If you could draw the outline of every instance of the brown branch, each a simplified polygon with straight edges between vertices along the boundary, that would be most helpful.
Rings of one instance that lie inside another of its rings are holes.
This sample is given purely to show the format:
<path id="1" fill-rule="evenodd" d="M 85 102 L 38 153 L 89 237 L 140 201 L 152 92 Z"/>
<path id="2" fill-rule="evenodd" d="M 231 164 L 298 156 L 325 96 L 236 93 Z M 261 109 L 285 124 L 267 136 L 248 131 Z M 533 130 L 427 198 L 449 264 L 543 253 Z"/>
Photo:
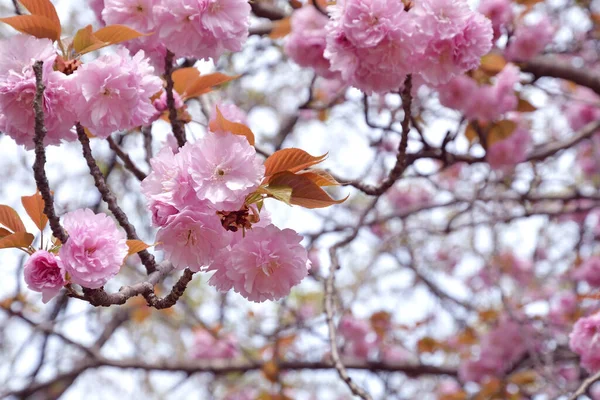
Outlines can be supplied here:
<path id="1" fill-rule="evenodd" d="M 572 63 L 558 59 L 556 56 L 540 56 L 519 65 L 522 71 L 532 73 L 536 78 L 543 77 L 551 77 L 563 79 L 571 81 L 579 85 L 584 86 L 592 90 L 596 93 L 600 95 L 600 74 L 595 69 L 584 69 L 575 67 Z"/>
<path id="2" fill-rule="evenodd" d="M 252 12 L 255 16 L 268 19 L 274 21 L 283 19 L 287 16 L 286 13 L 274 6 L 268 5 L 264 3 L 257 1 L 251 1 L 250 3 Z"/>
<path id="3" fill-rule="evenodd" d="M 598 372 L 584 380 L 580 386 L 568 399 L 569 400 L 576 400 L 579 396 L 584 395 L 595 382 L 600 381 L 600 372 Z"/>
<path id="4" fill-rule="evenodd" d="M 104 177 L 95 160 L 93 157 L 89 140 L 81 124 L 77 123 L 76 128 L 77 134 L 83 150 L 83 154 L 95 183 L 103 199 L 107 204 L 109 209 L 113 214 L 121 226 L 125 231 L 129 240 L 139 240 L 134 227 L 129 221 L 127 216 L 118 205 L 117 200 L 106 184 Z M 153 256 L 146 249 L 138 253 L 142 262 L 146 268 L 147 272 L 150 273 L 156 270 L 156 264 Z"/>
<path id="5" fill-rule="evenodd" d="M 577 132 L 569 139 L 563 142 L 551 142 L 535 150 L 527 157 L 527 161 L 540 161 L 561 151 L 569 148 L 590 137 L 600 129 L 600 120 L 598 121 L 590 122 Z"/>
<path id="6" fill-rule="evenodd" d="M 163 298 L 158 298 L 153 291 L 145 294 L 144 295 L 148 305 L 157 309 L 162 309 L 169 308 L 176 304 L 176 303 L 186 290 L 187 286 L 193 278 L 194 273 L 189 269 L 185 269 L 183 274 L 174 286 L 169 294 Z"/>
<path id="7" fill-rule="evenodd" d="M 163 262 L 158 265 L 156 270 L 149 274 L 147 280 L 133 285 L 121 287 L 117 293 L 108 293 L 102 289 L 90 289 L 84 288 L 82 299 L 87 301 L 92 305 L 98 307 L 108 307 L 114 305 L 120 305 L 124 304 L 131 298 L 140 295 L 146 296 L 154 291 L 154 286 L 164 278 L 168 274 L 173 271 L 174 267 L 170 262 Z"/>
<path id="8" fill-rule="evenodd" d="M 388 175 L 386 179 L 377 186 L 369 185 L 365 185 L 359 182 L 353 182 L 350 184 L 366 194 L 374 196 L 379 196 L 383 194 L 392 187 L 395 182 L 399 179 L 404 172 L 407 166 L 410 165 L 407 155 L 408 137 L 410 129 L 412 98 L 411 92 L 412 88 L 412 82 L 411 75 L 408 75 L 405 80 L 404 85 L 401 95 L 404 114 L 403 120 L 401 124 L 402 128 L 402 134 L 395 165 Z"/>
<path id="9" fill-rule="evenodd" d="M 54 236 L 64 244 L 68 238 L 67 234 L 61 226 L 59 219 L 55 212 L 53 196 L 50 190 L 48 180 L 45 171 L 46 156 L 44 144 L 44 138 L 47 131 L 44 122 L 43 99 L 43 93 L 45 89 L 43 82 L 43 61 L 36 61 L 33 67 L 36 79 L 36 92 L 33 104 L 35 115 L 35 135 L 34 139 L 35 147 L 35 161 L 33 165 L 34 176 L 38 190 L 39 190 L 44 201 L 44 213 L 48 218 L 50 226 Z"/>
<path id="10" fill-rule="evenodd" d="M 121 148 L 112 138 L 113 137 L 108 137 L 107 139 L 109 146 L 123 162 L 125 168 L 132 172 L 137 179 L 141 181 L 145 179 L 147 175 L 137 167 L 128 154 L 124 152 Z"/>
<path id="11" fill-rule="evenodd" d="M 179 147 L 185 146 L 186 140 L 186 136 L 183 121 L 179 120 L 174 98 L 174 82 L 172 77 L 173 69 L 174 54 L 170 51 L 167 50 L 167 54 L 165 58 L 165 71 L 164 76 L 166 81 L 166 85 L 165 89 L 167 98 L 167 107 L 169 111 L 169 118 L 173 133 L 177 141 Z"/>

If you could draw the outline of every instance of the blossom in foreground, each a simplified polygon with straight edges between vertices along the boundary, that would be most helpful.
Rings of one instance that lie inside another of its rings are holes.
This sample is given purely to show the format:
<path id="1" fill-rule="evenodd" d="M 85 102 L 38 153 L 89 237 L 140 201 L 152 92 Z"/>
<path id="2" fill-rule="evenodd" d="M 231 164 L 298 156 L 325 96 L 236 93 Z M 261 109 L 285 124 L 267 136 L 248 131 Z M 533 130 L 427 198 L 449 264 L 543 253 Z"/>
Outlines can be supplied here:
<path id="1" fill-rule="evenodd" d="M 117 227 L 113 219 L 103 213 L 95 214 L 91 209 L 80 209 L 64 215 L 62 219 L 63 225 L 69 237 L 66 243 L 62 245 L 59 251 L 59 256 L 63 264 L 65 276 L 67 280 L 87 288 L 99 288 L 118 273 L 128 250 L 125 232 Z"/>
<path id="2" fill-rule="evenodd" d="M 307 256 L 307 250 L 299 244 L 303 238 L 291 229 L 280 230 L 272 224 L 264 228 L 256 227 L 248 231 L 243 239 L 233 247 L 222 252 L 212 265 L 207 270 L 216 271 L 208 283 L 221 291 L 233 289 L 244 297 L 251 301 L 260 302 L 267 300 L 278 300 L 288 295 L 292 287 L 298 284 L 307 276 L 310 265 Z"/>
<path id="3" fill-rule="evenodd" d="M 36 60 L 44 61 L 43 67 L 42 80 L 45 86 L 43 101 L 43 107 L 47 132 L 44 140 L 45 144 L 56 145 L 60 144 L 61 140 L 71 141 L 76 139 L 75 133 L 71 130 L 77 118 L 73 112 L 71 83 L 69 78 L 61 73 L 53 70 L 53 65 L 57 54 L 50 39 L 39 39 L 26 35 L 16 35 L 7 39 L 0 41 L 0 130 L 28 149 L 33 149 L 35 118 L 33 106 L 36 90 L 36 78 L 32 67 Z"/>
<path id="4" fill-rule="evenodd" d="M 569 345 L 572 351 L 578 354 L 581 358 L 581 365 L 590 372 L 595 372 L 600 370 L 600 313 L 595 314 L 578 320 L 575 324 L 569 338 Z"/>
<path id="5" fill-rule="evenodd" d="M 73 100 L 79 121 L 98 137 L 105 138 L 116 131 L 134 128 L 148 123 L 155 114 L 155 109 L 149 99 L 162 88 L 162 81 L 154 73 L 154 68 L 150 66 L 142 51 L 131 57 L 126 49 L 120 49 L 117 53 L 104 55 L 93 61 L 82 65 L 73 76 L 76 88 L 73 94 Z"/>
<path id="6" fill-rule="evenodd" d="M 238 210 L 243 204 L 246 196 L 257 188 L 264 175 L 264 165 L 256 155 L 254 147 L 250 145 L 245 137 L 227 132 L 223 133 L 215 133 L 209 132 L 200 140 L 189 146 L 191 161 L 189 168 L 196 194 L 200 200 L 208 200 L 219 210 Z"/>
<path id="7" fill-rule="evenodd" d="M 214 211 L 206 207 L 196 209 L 188 208 L 168 218 L 166 225 L 157 232 L 156 240 L 160 243 L 157 247 L 158 250 L 163 250 L 166 258 L 173 264 L 176 269 L 183 269 L 187 267 L 196 272 L 211 264 L 218 251 L 226 247 L 231 242 L 227 231 L 221 225 L 219 219 Z"/>
<path id="8" fill-rule="evenodd" d="M 62 265 L 59 259 L 53 254 L 43 250 L 38 250 L 27 259 L 24 268 L 24 278 L 30 290 L 36 291 L 42 293 L 42 301 L 46 303 L 57 294 L 66 283 L 62 274 Z"/>
<path id="9" fill-rule="evenodd" d="M 246 0 L 160 0 L 158 5 L 154 9 L 157 33 L 168 49 L 173 52 L 179 57 L 195 57 L 200 59 L 219 58 L 224 51 L 239 51 L 248 36 L 250 6 Z"/>

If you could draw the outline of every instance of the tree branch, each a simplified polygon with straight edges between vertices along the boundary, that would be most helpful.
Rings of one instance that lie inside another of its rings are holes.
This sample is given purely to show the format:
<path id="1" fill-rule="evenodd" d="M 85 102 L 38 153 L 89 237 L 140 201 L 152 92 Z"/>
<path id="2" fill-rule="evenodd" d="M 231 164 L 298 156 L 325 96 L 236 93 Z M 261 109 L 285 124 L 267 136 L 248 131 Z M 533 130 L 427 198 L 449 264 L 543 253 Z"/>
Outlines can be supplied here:
<path id="1" fill-rule="evenodd" d="M 571 81 L 579 85 L 584 86 L 592 90 L 600 96 L 600 75 L 595 69 L 585 69 L 577 68 L 567 61 L 563 61 L 554 56 L 540 56 L 519 65 L 522 71 L 532 73 L 536 78 L 543 77 L 551 77 L 563 79 Z"/>

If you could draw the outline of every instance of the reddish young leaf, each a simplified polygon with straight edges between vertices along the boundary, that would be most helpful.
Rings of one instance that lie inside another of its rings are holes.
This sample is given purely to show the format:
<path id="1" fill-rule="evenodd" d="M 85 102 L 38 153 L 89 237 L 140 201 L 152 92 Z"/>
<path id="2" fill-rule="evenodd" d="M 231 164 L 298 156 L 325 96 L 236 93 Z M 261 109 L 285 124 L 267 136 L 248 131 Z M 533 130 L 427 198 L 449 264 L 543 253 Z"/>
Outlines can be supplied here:
<path id="1" fill-rule="evenodd" d="M 0 227 L 0 239 L 13 233 L 8 230 Z"/>
<path id="2" fill-rule="evenodd" d="M 269 189 L 284 187 L 288 187 L 292 189 L 292 195 L 290 200 L 291 204 L 298 205 L 307 208 L 321 208 L 344 202 L 349 197 L 339 200 L 333 199 L 322 189 L 309 178 L 301 174 L 297 175 L 288 171 L 284 171 L 278 173 L 271 178 L 269 185 Z"/>
<path id="3" fill-rule="evenodd" d="M 193 67 L 184 68 L 178 69 L 172 73 L 172 77 L 174 84 L 174 89 L 181 97 L 186 92 L 187 88 L 191 86 L 200 76 L 200 72 L 197 68 Z"/>
<path id="4" fill-rule="evenodd" d="M 282 38 L 288 35 L 291 31 L 291 24 L 290 17 L 286 17 L 286 18 L 273 22 L 273 28 L 268 36 L 272 39 Z"/>
<path id="5" fill-rule="evenodd" d="M 209 127 L 211 131 L 216 132 L 221 131 L 225 131 L 230 132 L 237 135 L 245 136 L 250 144 L 250 145 L 254 146 L 255 140 L 254 135 L 250 128 L 243 124 L 230 121 L 225 118 L 220 111 L 218 107 L 216 107 L 217 118 L 209 123 Z"/>
<path id="6" fill-rule="evenodd" d="M 536 111 L 536 108 L 530 103 L 526 100 L 519 97 L 518 102 L 517 111 L 524 113 L 532 112 Z"/>
<path id="7" fill-rule="evenodd" d="M 138 240 L 127 240 L 127 245 L 129 249 L 128 253 L 128 257 L 129 256 L 144 250 L 151 247 L 142 241 Z"/>
<path id="8" fill-rule="evenodd" d="M 274 152 L 265 162 L 265 182 L 269 181 L 269 177 L 277 173 L 285 171 L 297 172 L 319 163 L 323 161 L 327 156 L 327 154 L 315 157 L 311 155 L 303 150 L 296 148 L 288 148 Z"/>
<path id="9" fill-rule="evenodd" d="M 0 241 L 0 249 L 13 248 L 26 248 L 30 246 L 34 239 L 34 237 L 32 234 L 25 232 L 17 232 L 4 237 Z"/>
<path id="10" fill-rule="evenodd" d="M 198 77 L 194 80 L 190 81 L 190 84 L 186 88 L 182 94 L 183 101 L 184 100 L 202 95 L 211 91 L 212 87 L 220 85 L 231 81 L 237 79 L 240 75 L 231 76 L 220 73 L 211 73 L 213 74 L 203 75 Z"/>
<path id="11" fill-rule="evenodd" d="M 321 169 L 311 169 L 306 171 L 300 172 L 299 174 L 307 177 L 313 181 L 317 185 L 322 187 L 329 186 L 336 186 L 340 184 L 326 171 Z"/>
<path id="12" fill-rule="evenodd" d="M 490 53 L 483 56 L 481 60 L 480 68 L 484 71 L 489 75 L 493 76 L 497 74 L 506 66 L 507 62 L 501 54 L 494 53 Z"/>
<path id="13" fill-rule="evenodd" d="M 4 205 L 0 205 L 0 225 L 3 225 L 9 229 L 13 232 L 17 233 L 18 232 L 25 232 L 26 230 L 24 225 L 21 219 L 16 211 L 12 208 L 8 206 Z"/>
<path id="14" fill-rule="evenodd" d="M 44 212 L 45 203 L 40 193 L 36 192 L 33 196 L 23 196 L 21 199 L 24 207 L 29 216 L 39 229 L 43 230 L 47 223 L 48 219 Z"/>
<path id="15" fill-rule="evenodd" d="M 0 18 L 0 22 L 3 22 L 9 25 L 18 31 L 39 38 L 47 38 L 56 41 L 60 39 L 60 30 L 58 30 L 53 22 L 47 17 L 35 15 L 23 15 L 4 18 Z"/>
<path id="16" fill-rule="evenodd" d="M 18 0 L 32 15 L 41 16 L 48 18 L 53 24 L 55 28 L 58 32 L 58 36 L 60 39 L 61 29 L 61 24 L 58 15 L 54 6 L 50 0 Z"/>
<path id="17" fill-rule="evenodd" d="M 103 42 L 110 44 L 115 44 L 147 35 L 139 32 L 124 25 L 110 25 L 96 31 L 94 35 L 97 39 Z"/>
<path id="18" fill-rule="evenodd" d="M 487 141 L 488 148 L 495 143 L 506 139 L 512 135 L 517 127 L 517 123 L 513 121 L 509 120 L 502 120 L 492 124 L 489 128 L 488 132 Z"/>
<path id="19" fill-rule="evenodd" d="M 97 38 L 92 31 L 92 26 L 88 24 L 88 26 L 77 31 L 77 32 L 73 39 L 72 46 L 73 49 L 76 53 L 81 55 L 101 48 L 109 45 L 109 43 L 104 42 Z"/>

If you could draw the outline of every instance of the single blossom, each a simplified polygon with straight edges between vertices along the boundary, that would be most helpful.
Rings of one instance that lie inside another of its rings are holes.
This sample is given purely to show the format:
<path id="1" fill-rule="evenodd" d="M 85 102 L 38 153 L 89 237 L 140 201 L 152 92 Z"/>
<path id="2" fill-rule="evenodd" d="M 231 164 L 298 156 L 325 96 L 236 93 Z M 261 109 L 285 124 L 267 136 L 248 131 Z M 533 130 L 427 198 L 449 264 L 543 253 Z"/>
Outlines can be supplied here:
<path id="1" fill-rule="evenodd" d="M 26 35 L 16 35 L 0 42 L 0 130 L 15 140 L 17 144 L 24 145 L 26 149 L 33 149 L 35 117 L 33 106 L 36 90 L 36 80 L 32 65 L 38 60 L 43 61 L 42 81 L 45 87 L 42 103 L 45 120 L 46 133 L 44 143 L 51 145 L 59 145 L 62 140 L 71 141 L 76 140 L 76 134 L 71 130 L 77 118 L 74 113 L 72 95 L 73 90 L 71 78 L 57 71 L 53 71 L 53 65 L 57 54 L 50 39 L 39 39 Z"/>
<path id="2" fill-rule="evenodd" d="M 291 28 L 291 33 L 287 36 L 284 49 L 287 55 L 300 66 L 305 67 L 313 68 L 317 74 L 326 78 L 333 78 L 337 76 L 337 73 L 330 71 L 330 62 L 324 56 L 324 52 L 326 45 L 326 34 L 325 27 L 330 19 L 321 13 L 313 6 L 309 4 L 293 12 L 290 22 Z"/>
<path id="3" fill-rule="evenodd" d="M 172 262 L 176 269 L 182 269 L 189 268 L 193 271 L 198 271 L 211 264 L 218 251 L 228 246 L 231 239 L 226 230 L 221 226 L 219 218 L 213 210 L 206 206 L 196 208 L 186 208 L 177 214 L 171 216 L 163 227 L 159 229 L 155 240 L 160 243 L 156 248 L 164 251 L 166 259 Z"/>
<path id="4" fill-rule="evenodd" d="M 117 53 L 104 55 L 89 63 L 83 64 L 74 74 L 76 92 L 72 95 L 78 117 L 82 125 L 88 128 L 98 137 L 105 138 L 116 131 L 134 128 L 148 123 L 155 114 L 155 109 L 149 99 L 162 88 L 162 81 L 154 73 L 153 69 L 141 50 L 131 58 L 126 49 L 120 49 Z"/>
<path id="5" fill-rule="evenodd" d="M 62 219 L 63 225 L 69 237 L 66 243 L 61 246 L 59 253 L 60 258 L 64 267 L 63 271 L 67 280 L 87 288 L 99 288 L 118 273 L 128 252 L 125 232 L 117 227 L 113 219 L 102 213 L 96 215 L 91 209 L 80 209 L 64 215 Z"/>
<path id="6" fill-rule="evenodd" d="M 237 210 L 243 205 L 246 195 L 250 194 L 259 184 L 264 174 L 264 165 L 256 155 L 254 147 L 250 145 L 245 137 L 227 132 L 223 133 L 216 133 L 208 132 L 203 138 L 190 146 L 191 163 L 189 167 L 189 171 L 193 180 L 193 187 L 199 199 L 211 202 L 218 210 Z"/>
<path id="7" fill-rule="evenodd" d="M 486 159 L 492 169 L 509 170 L 513 168 L 518 164 L 525 161 L 531 141 L 530 133 L 525 129 L 521 127 L 517 127 L 516 129 L 508 138 L 495 143 L 488 148 Z"/>
<path id="8" fill-rule="evenodd" d="M 600 312 L 593 315 L 579 319 L 575 324 L 569 338 L 569 345 L 572 351 L 576 353 L 580 356 L 581 365 L 590 372 L 593 373 L 600 370 Z"/>
<path id="9" fill-rule="evenodd" d="M 217 60 L 224 51 L 239 51 L 248 36 L 250 5 L 244 0 L 159 0 L 159 4 L 154 8 L 156 25 L 159 36 L 168 49 L 180 57 L 194 57 L 202 59 L 212 58 Z"/>
<path id="10" fill-rule="evenodd" d="M 289 228 L 282 230 L 272 225 L 265 227 L 257 227 L 248 231 L 243 239 L 233 247 L 222 252 L 208 270 L 216 271 L 208 283 L 221 291 L 226 291 L 232 288 L 250 301 L 259 302 L 267 300 L 278 300 L 289 294 L 292 287 L 300 283 L 307 275 L 310 264 L 307 258 L 306 249 L 300 245 L 301 236 Z"/>
<path id="11" fill-rule="evenodd" d="M 108 25 L 119 24 L 126 25 L 140 32 L 147 33 L 153 30 L 155 26 L 154 21 L 153 7 L 160 2 L 157 0 L 104 0 L 104 9 L 102 12 L 102 18 Z"/>
<path id="12" fill-rule="evenodd" d="M 550 22 L 547 18 L 543 18 L 537 23 L 533 25 L 519 25 L 516 29 L 509 43 L 505 52 L 507 59 L 518 61 L 527 61 L 542 52 L 546 46 L 552 42 L 555 30 Z"/>
<path id="13" fill-rule="evenodd" d="M 46 303 L 57 294 L 66 283 L 63 277 L 61 261 L 53 254 L 43 250 L 38 250 L 27 259 L 24 268 L 24 278 L 30 290 L 36 291 L 42 293 L 42 301 Z"/>

